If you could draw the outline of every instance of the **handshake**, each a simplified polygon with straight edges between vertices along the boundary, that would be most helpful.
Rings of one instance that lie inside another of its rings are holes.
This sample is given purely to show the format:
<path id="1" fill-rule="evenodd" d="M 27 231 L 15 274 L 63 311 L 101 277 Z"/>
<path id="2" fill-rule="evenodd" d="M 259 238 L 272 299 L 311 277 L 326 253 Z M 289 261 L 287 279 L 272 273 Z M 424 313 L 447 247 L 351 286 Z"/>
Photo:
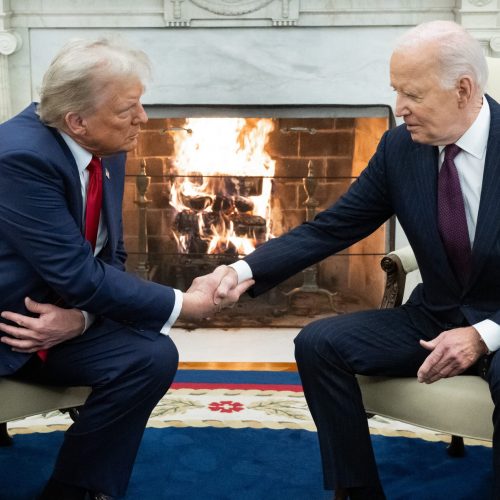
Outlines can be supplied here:
<path id="1" fill-rule="evenodd" d="M 223 307 L 230 307 L 236 303 L 240 297 L 248 288 L 254 284 L 254 280 L 251 279 L 238 283 L 238 276 L 236 270 L 229 266 L 222 265 L 216 268 L 212 273 L 198 277 L 193 282 L 189 289 L 183 294 L 183 304 L 179 318 L 190 320 L 197 320 L 202 318 L 209 317 L 216 313 L 221 311 Z"/>
<path id="2" fill-rule="evenodd" d="M 25 298 L 25 307 L 31 314 L 25 315 L 9 311 L 0 312 L 2 317 L 11 323 L 0 322 L 0 342 L 8 345 L 15 351 L 27 353 L 32 353 L 50 348 L 66 340 L 81 335 L 86 326 L 86 321 L 83 311 L 75 308 L 67 309 L 48 303 L 39 303 L 29 298 Z M 228 307 L 236 303 L 241 295 L 253 284 L 255 280 L 249 279 L 239 284 L 237 272 L 230 266 L 219 266 L 212 273 L 196 278 L 189 289 L 183 295 L 183 303 L 179 317 L 188 320 L 196 320 L 209 317 L 218 312 L 224 307 Z M 2 333 L 8 334 L 2 337 Z"/>

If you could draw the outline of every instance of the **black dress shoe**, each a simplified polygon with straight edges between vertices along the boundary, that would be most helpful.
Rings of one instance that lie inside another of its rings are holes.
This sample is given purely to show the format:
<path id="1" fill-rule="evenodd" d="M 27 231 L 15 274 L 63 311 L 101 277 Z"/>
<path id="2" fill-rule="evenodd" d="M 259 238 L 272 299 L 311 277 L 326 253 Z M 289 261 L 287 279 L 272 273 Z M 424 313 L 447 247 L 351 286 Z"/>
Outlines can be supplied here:
<path id="1" fill-rule="evenodd" d="M 334 493 L 334 495 L 333 499 L 336 500 L 347 500 L 348 498 L 348 493 L 346 489 L 342 488 L 337 488 Z"/>
<path id="2" fill-rule="evenodd" d="M 87 492 L 87 497 L 86 495 L 85 500 L 113 500 L 113 497 L 106 495 L 107 494 L 99 493 Z"/>
<path id="3" fill-rule="evenodd" d="M 97 492 L 91 492 L 83 488 L 72 485 L 66 484 L 52 478 L 51 478 L 42 493 L 36 500 L 113 500 L 113 497 Z"/>
<path id="4" fill-rule="evenodd" d="M 87 493 L 85 489 L 75 486 L 63 483 L 52 478 L 48 482 L 43 491 L 37 500 L 85 500 Z"/>
<path id="5" fill-rule="evenodd" d="M 368 488 L 339 488 L 335 490 L 334 496 L 334 500 L 385 500 L 385 496 L 381 488 L 376 488 L 372 489 Z"/>

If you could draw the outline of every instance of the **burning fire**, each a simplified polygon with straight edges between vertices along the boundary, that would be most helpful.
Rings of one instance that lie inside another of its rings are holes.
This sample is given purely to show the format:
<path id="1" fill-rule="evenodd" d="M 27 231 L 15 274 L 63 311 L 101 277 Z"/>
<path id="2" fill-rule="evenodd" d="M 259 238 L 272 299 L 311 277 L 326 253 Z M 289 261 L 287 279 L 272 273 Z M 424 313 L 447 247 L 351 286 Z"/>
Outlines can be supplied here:
<path id="1" fill-rule="evenodd" d="M 275 162 L 265 151 L 268 134 L 275 128 L 272 119 L 216 118 L 188 118 L 183 131 L 173 134 L 175 145 L 175 179 L 172 184 L 170 203 L 177 211 L 175 225 L 177 232 L 176 237 L 180 253 L 236 254 L 248 254 L 259 244 L 271 238 L 270 201 Z"/>

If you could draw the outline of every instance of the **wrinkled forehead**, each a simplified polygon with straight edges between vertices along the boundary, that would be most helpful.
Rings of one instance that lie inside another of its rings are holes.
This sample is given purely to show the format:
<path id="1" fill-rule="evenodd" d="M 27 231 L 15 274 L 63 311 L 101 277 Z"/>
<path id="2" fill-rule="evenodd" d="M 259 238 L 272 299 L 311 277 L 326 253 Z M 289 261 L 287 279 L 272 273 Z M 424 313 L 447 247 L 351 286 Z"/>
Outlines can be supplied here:
<path id="1" fill-rule="evenodd" d="M 135 101 L 141 98 L 145 90 L 144 84 L 138 76 L 132 75 L 130 77 L 121 79 L 109 78 L 97 83 L 98 89 L 96 92 L 96 105 L 102 105 L 107 104 L 112 105 L 126 101 Z"/>
<path id="2" fill-rule="evenodd" d="M 390 70 L 391 84 L 394 84 L 393 80 L 405 79 L 416 80 L 424 79 L 429 80 L 439 79 L 441 73 L 439 61 L 439 55 L 435 47 L 428 44 L 399 49 L 393 52 L 390 62 Z"/>

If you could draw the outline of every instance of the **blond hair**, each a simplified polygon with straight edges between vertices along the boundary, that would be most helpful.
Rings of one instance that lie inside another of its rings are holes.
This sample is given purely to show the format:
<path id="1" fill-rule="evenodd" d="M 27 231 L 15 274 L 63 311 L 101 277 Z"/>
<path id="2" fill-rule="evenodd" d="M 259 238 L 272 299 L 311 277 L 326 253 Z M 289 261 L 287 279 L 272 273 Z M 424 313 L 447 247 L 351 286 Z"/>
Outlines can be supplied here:
<path id="1" fill-rule="evenodd" d="M 148 56 L 142 51 L 129 48 L 122 40 L 106 38 L 94 40 L 75 39 L 66 44 L 52 61 L 44 76 L 40 92 L 40 102 L 37 109 L 40 118 L 45 124 L 58 128 L 63 128 L 65 116 L 69 111 L 84 114 L 90 113 L 98 107 L 108 86 L 118 79 L 137 79 L 144 85 L 150 77 L 151 67 Z"/>

